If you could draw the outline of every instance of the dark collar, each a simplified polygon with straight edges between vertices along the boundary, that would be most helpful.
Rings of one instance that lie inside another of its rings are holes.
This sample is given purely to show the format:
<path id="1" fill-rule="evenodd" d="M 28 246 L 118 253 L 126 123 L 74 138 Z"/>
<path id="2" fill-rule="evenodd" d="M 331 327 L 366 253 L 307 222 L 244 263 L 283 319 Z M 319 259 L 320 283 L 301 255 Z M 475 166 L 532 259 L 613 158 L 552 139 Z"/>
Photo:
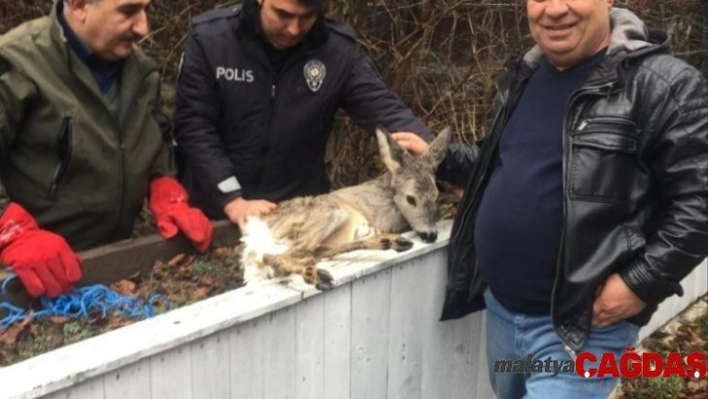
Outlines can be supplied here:
<path id="1" fill-rule="evenodd" d="M 85 44 L 71 28 L 66 20 L 63 10 L 63 2 L 58 2 L 59 4 L 57 10 L 57 18 L 63 31 L 65 37 L 70 47 L 80 60 L 93 69 L 100 68 L 108 71 L 112 71 L 118 68 L 123 64 L 124 60 L 121 60 L 113 62 L 106 62 L 100 59 L 92 48 Z"/>
<path id="2" fill-rule="evenodd" d="M 83 63 L 90 69 L 99 87 L 103 93 L 109 92 L 116 82 L 118 74 L 125 60 L 110 62 L 105 62 L 99 59 L 95 51 L 82 41 L 71 28 L 67 22 L 63 12 L 63 2 L 58 2 L 57 14 L 57 18 L 62 29 L 67 42 L 70 48 Z"/>
<path id="3" fill-rule="evenodd" d="M 65 18 L 62 7 L 57 10 L 57 17 L 64 33 L 64 35 L 70 47 L 74 52 L 83 62 L 88 64 L 96 58 L 95 52 L 81 40 L 71 28 Z"/>

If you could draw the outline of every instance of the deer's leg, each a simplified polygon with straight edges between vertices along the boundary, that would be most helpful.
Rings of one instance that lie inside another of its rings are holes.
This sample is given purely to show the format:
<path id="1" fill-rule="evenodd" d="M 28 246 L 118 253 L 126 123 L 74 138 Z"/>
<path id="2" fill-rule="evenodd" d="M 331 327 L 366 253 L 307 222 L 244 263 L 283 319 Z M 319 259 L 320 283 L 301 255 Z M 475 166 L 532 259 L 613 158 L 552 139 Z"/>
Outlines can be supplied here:
<path id="1" fill-rule="evenodd" d="M 335 204 L 324 203 L 317 214 L 308 213 L 304 219 L 296 219 L 295 224 L 284 223 L 289 220 L 282 221 L 274 226 L 275 235 L 280 235 L 288 237 L 292 240 L 291 247 L 284 254 L 268 254 L 263 257 L 263 262 L 273 269 L 275 276 L 285 276 L 295 273 L 301 275 L 306 283 L 311 284 L 322 291 L 333 287 L 333 277 L 325 270 L 316 268 L 316 249 L 349 222 L 351 214 Z M 287 236 L 290 231 L 307 232 L 307 234 L 300 234 L 293 236 Z"/>
<path id="2" fill-rule="evenodd" d="M 382 250 L 393 249 L 398 252 L 402 252 L 412 248 L 413 242 L 405 238 L 398 234 L 380 234 L 375 236 L 347 243 L 337 247 L 332 248 L 320 247 L 317 253 L 323 257 L 332 257 L 342 253 L 348 252 L 360 249 Z"/>
<path id="3" fill-rule="evenodd" d="M 350 223 L 352 216 L 350 212 L 334 203 L 323 202 L 319 206 L 316 211 L 310 210 L 303 212 L 299 215 L 295 224 L 291 223 L 287 223 L 289 219 L 285 218 L 273 227 L 273 235 L 280 237 L 286 237 L 292 242 L 291 246 L 291 250 L 311 255 L 315 249 L 335 236 Z M 299 257 L 299 255 L 293 253 L 293 256 Z"/>
<path id="4" fill-rule="evenodd" d="M 273 267 L 277 276 L 286 276 L 293 273 L 301 275 L 306 283 L 313 285 L 320 290 L 327 290 L 333 288 L 333 278 L 330 273 L 325 270 L 316 268 L 316 262 L 315 258 L 309 257 L 297 258 L 290 256 L 287 254 L 275 255 L 270 254 L 264 256 L 264 262 Z"/>

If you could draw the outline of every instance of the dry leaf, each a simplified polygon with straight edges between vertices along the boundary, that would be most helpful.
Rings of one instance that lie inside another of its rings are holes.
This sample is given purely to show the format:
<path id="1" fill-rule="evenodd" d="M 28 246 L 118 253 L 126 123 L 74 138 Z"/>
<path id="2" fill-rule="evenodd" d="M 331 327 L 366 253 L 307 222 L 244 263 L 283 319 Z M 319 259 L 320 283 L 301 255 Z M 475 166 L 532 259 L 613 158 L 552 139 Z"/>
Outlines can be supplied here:
<path id="1" fill-rule="evenodd" d="M 8 328 L 1 333 L 0 334 L 0 344 L 14 345 L 17 341 L 18 336 L 29 326 L 32 320 L 31 318 L 27 318 L 23 320 L 23 321 Z"/>
<path id="2" fill-rule="evenodd" d="M 202 276 L 197 278 L 197 282 L 199 285 L 204 286 L 209 288 L 213 288 L 215 285 L 215 284 L 212 278 Z"/>
<path id="3" fill-rule="evenodd" d="M 124 296 L 135 296 L 136 285 L 133 281 L 127 280 L 121 280 L 112 284 L 111 283 L 111 288 L 115 291 Z"/>
<path id="4" fill-rule="evenodd" d="M 217 257 L 224 258 L 232 256 L 234 251 L 233 248 L 229 247 L 217 247 L 212 250 L 212 254 Z"/>
<path id="5" fill-rule="evenodd" d="M 48 318 L 50 322 L 51 322 L 54 324 L 58 324 L 60 325 L 66 323 L 68 320 L 68 318 L 59 316 L 52 316 Z"/>
<path id="6" fill-rule="evenodd" d="M 236 281 L 241 282 L 243 282 L 244 273 L 243 269 L 239 269 L 234 272 L 233 275 Z"/>
<path id="7" fill-rule="evenodd" d="M 196 289 L 190 293 L 189 298 L 193 300 L 199 300 L 204 298 L 208 295 L 211 290 L 205 287 L 201 287 Z"/>
<path id="8" fill-rule="evenodd" d="M 153 277 L 154 277 L 159 280 L 161 280 L 164 278 L 165 274 L 163 268 L 160 266 L 156 266 L 153 270 Z"/>
<path id="9" fill-rule="evenodd" d="M 111 330 L 119 328 L 133 323 L 133 320 L 127 319 L 123 319 L 115 317 L 111 317 L 106 325 L 108 329 L 112 329 Z"/>
<path id="10" fill-rule="evenodd" d="M 193 259 L 193 257 L 186 254 L 185 253 L 181 253 L 172 258 L 167 264 L 168 268 L 173 268 L 187 264 L 191 263 Z"/>
<path id="11" fill-rule="evenodd" d="M 177 266 L 179 263 L 186 255 L 185 253 L 180 253 L 172 258 L 168 263 L 167 265 L 171 268 Z"/>
<path id="12" fill-rule="evenodd" d="M 688 381 L 687 385 L 688 391 L 692 393 L 699 392 L 703 389 L 704 389 L 708 388 L 708 381 L 703 379 L 701 380 L 692 380 Z"/>
<path id="13" fill-rule="evenodd" d="M 186 279 L 192 275 L 192 272 L 190 268 L 186 267 L 182 267 L 178 269 L 177 274 L 182 278 Z"/>

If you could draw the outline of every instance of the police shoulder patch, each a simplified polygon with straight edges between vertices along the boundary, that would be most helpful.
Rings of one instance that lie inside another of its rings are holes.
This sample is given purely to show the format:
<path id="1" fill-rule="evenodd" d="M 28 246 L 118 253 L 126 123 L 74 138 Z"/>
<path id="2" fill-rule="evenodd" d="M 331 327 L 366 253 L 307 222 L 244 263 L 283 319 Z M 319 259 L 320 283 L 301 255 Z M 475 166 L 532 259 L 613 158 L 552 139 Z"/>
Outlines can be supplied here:
<path id="1" fill-rule="evenodd" d="M 10 64 L 2 58 L 0 58 L 0 76 L 1 76 L 10 71 L 12 68 Z"/>

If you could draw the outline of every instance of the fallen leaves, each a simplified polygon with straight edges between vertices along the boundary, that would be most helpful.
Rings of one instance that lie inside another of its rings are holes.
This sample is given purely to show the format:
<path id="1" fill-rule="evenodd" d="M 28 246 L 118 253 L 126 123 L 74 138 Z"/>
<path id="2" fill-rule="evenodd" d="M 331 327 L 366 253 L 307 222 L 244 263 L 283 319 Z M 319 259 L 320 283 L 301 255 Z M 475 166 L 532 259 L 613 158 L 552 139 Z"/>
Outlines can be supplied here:
<path id="1" fill-rule="evenodd" d="M 199 287 L 193 291 L 189 294 L 190 300 L 198 300 L 206 298 L 210 292 L 210 288 L 206 287 Z"/>
<path id="2" fill-rule="evenodd" d="M 704 306 L 703 315 L 692 321 L 687 321 L 680 319 L 680 323 L 668 323 L 666 327 L 656 331 L 648 337 L 643 340 L 642 345 L 645 351 L 660 353 L 678 352 L 686 356 L 690 353 L 697 352 L 708 353 L 708 312 Z M 667 379 L 660 378 L 648 379 L 639 378 L 622 380 L 621 394 L 614 396 L 619 399 L 626 398 L 654 398 L 703 399 L 708 397 L 708 378 L 695 379 L 692 375 L 685 378 Z M 702 301 L 708 301 L 708 297 L 698 301 L 694 306 L 700 306 Z"/>
<path id="3" fill-rule="evenodd" d="M 17 341 L 19 336 L 28 329 L 29 326 L 32 321 L 30 316 L 19 323 L 9 327 L 0 333 L 0 346 L 9 345 L 14 345 Z"/>
<path id="4" fill-rule="evenodd" d="M 242 285 L 242 273 L 238 264 L 240 248 L 214 248 L 211 253 L 195 256 L 188 254 L 180 254 L 167 261 L 156 261 L 151 274 L 147 275 L 136 273 L 125 279 L 113 283 L 109 287 L 121 295 L 138 298 L 146 301 L 156 294 L 163 295 L 169 299 L 170 304 L 160 298 L 154 304 L 158 313 L 237 288 Z M 0 332 L 0 367 L 14 363 L 53 349 L 133 323 L 139 320 L 124 318 L 111 314 L 106 317 L 98 315 L 89 319 L 72 319 L 57 316 L 36 320 L 26 320 Z"/>
<path id="5" fill-rule="evenodd" d="M 121 280 L 112 284 L 111 284 L 110 288 L 120 294 L 124 296 L 136 296 L 136 283 L 132 281 L 128 280 Z"/>

